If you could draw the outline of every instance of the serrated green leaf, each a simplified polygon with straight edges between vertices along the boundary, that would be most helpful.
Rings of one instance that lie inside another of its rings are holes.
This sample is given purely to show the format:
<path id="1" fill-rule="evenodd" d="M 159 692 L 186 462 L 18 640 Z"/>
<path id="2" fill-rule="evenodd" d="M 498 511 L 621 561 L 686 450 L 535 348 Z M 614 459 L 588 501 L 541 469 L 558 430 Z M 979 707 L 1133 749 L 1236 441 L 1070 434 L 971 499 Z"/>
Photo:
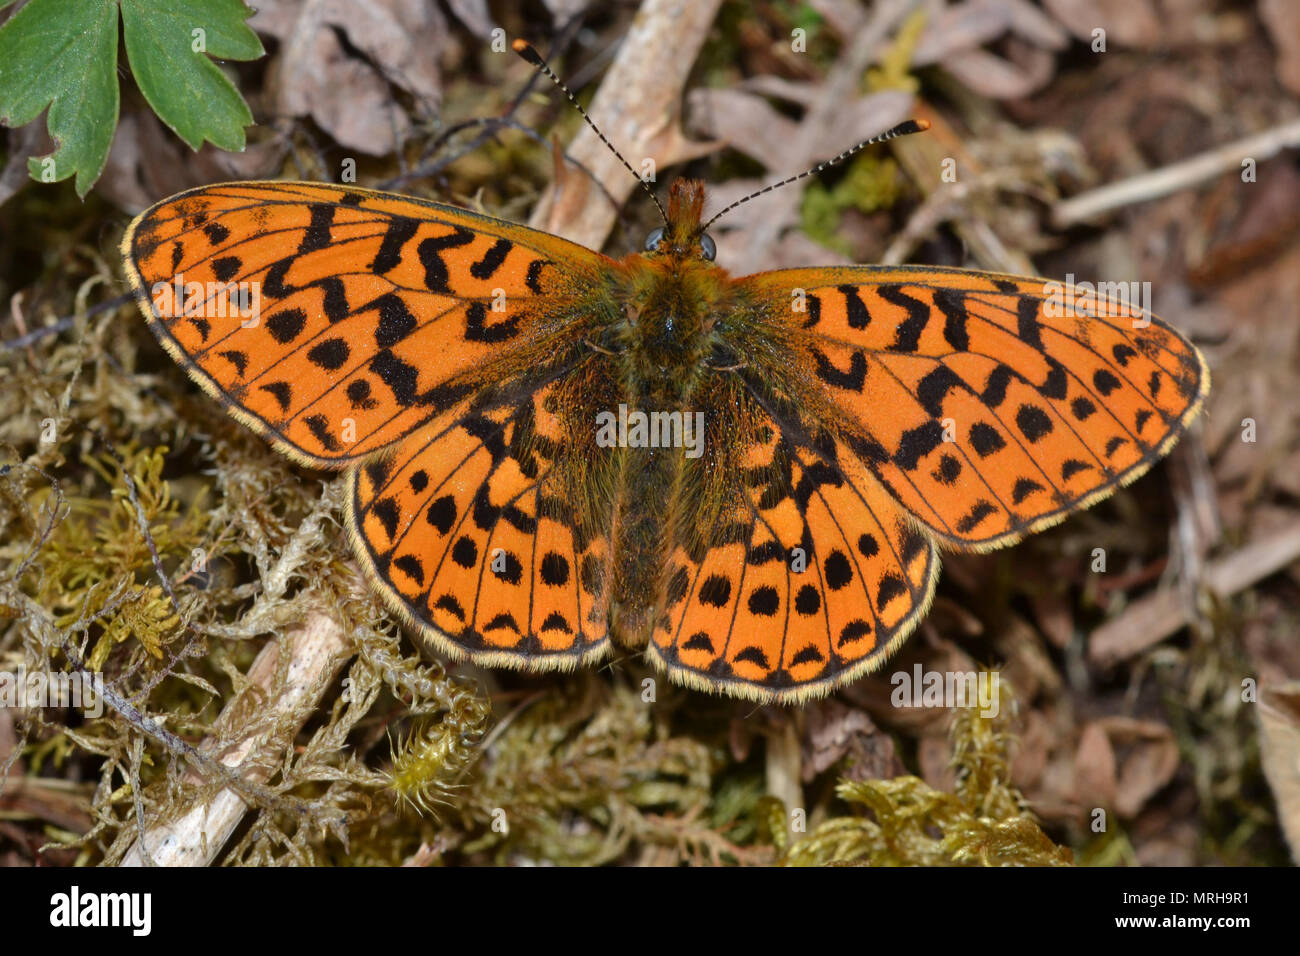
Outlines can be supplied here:
<path id="1" fill-rule="evenodd" d="M 253 116 L 240 94 L 209 56 L 239 60 L 255 59 L 265 53 L 259 39 L 243 21 L 254 13 L 240 0 L 195 0 L 179 6 L 171 0 L 121 0 L 125 44 L 131 69 L 144 96 L 161 119 L 195 151 L 206 140 L 225 150 L 242 151 L 245 145 L 244 127 L 253 124 Z"/>
<path id="2" fill-rule="evenodd" d="M 0 28 L 0 124 L 19 127 L 33 120 L 48 106 L 47 127 L 57 147 L 51 155 L 29 158 L 29 172 L 38 181 L 57 181 L 76 175 L 76 191 L 83 198 L 100 174 L 105 164 L 118 118 L 119 96 L 115 73 L 117 44 L 117 9 L 112 2 L 77 0 L 32 0 Z"/>

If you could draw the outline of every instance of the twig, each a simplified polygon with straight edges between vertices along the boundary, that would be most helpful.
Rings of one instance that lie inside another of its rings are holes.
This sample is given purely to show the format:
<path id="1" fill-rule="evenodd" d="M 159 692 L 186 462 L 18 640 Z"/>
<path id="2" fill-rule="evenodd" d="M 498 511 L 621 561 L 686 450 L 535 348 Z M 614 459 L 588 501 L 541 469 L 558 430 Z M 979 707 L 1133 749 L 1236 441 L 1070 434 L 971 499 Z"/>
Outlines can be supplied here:
<path id="1" fill-rule="evenodd" d="M 0 342 L 0 346 L 7 350 L 15 350 L 26 347 L 42 339 L 71 329 L 75 326 L 78 316 L 73 315 L 60 318 L 50 325 L 34 329 L 14 339 Z M 85 312 L 85 317 L 89 318 L 100 313 L 117 308 L 133 299 L 129 293 L 89 306 Z"/>
<path id="2" fill-rule="evenodd" d="M 1187 188 L 1231 171 L 1240 171 L 1244 159 L 1249 158 L 1258 162 L 1276 155 L 1286 148 L 1300 147 L 1300 120 L 1296 120 L 1228 144 L 1179 162 L 1080 194 L 1056 204 L 1052 213 L 1052 222 L 1058 229 L 1094 219 L 1102 214 L 1124 206 L 1147 201 Z"/>
<path id="3" fill-rule="evenodd" d="M 1093 631 L 1089 641 L 1088 657 L 1091 663 L 1106 667 L 1133 656 L 1156 644 L 1189 623 L 1188 606 L 1176 591 L 1165 589 L 1134 602 L 1124 613 Z M 1300 560 L 1300 521 L 1296 521 L 1276 533 L 1250 544 L 1227 556 L 1209 564 L 1205 577 L 1206 587 L 1220 595 L 1233 594 L 1293 563 Z"/>
<path id="4" fill-rule="evenodd" d="M 800 172 L 824 157 L 828 143 L 839 139 L 852 105 L 860 101 L 858 90 L 863 74 L 886 51 L 891 33 L 916 6 L 916 0 L 884 0 L 872 6 L 869 18 L 856 34 L 844 38 L 845 48 L 798 125 L 796 139 L 787 153 L 782 167 L 768 169 L 767 175 L 782 177 Z M 764 261 L 788 226 L 798 220 L 798 212 L 807 181 L 793 187 L 773 193 L 763 209 L 763 215 L 749 224 L 740 236 L 729 239 L 729 262 L 744 263 L 751 270 Z M 906 117 L 884 117 L 880 128 L 888 127 Z M 856 129 L 852 136 L 861 137 L 864 130 Z"/>
<path id="5" fill-rule="evenodd" d="M 657 169 L 707 152 L 713 146 L 690 143 L 681 132 L 678 121 L 682 89 L 722 0 L 644 0 L 588 112 L 607 137 L 636 167 L 644 157 L 653 159 Z M 530 224 L 596 249 L 603 244 L 617 217 L 616 209 L 638 184 L 587 126 L 582 127 L 567 151 L 594 173 L 594 177 L 616 201 L 616 205 L 588 202 L 587 181 L 570 177 L 548 188 L 534 211 Z"/>
<path id="6" fill-rule="evenodd" d="M 261 785 L 269 778 L 281 755 L 268 741 L 271 726 L 291 717 L 296 728 L 302 727 L 348 657 L 348 646 L 342 626 L 333 618 L 323 613 L 313 613 L 302 626 L 290 632 L 283 641 L 268 641 L 248 672 L 249 686 L 227 704 L 213 728 L 220 729 L 248 719 L 250 695 L 269 695 L 276 690 L 276 677 L 281 671 L 281 653 L 287 654 L 287 674 L 278 696 L 257 708 L 253 730 L 217 757 L 224 766 L 237 769 L 245 782 Z M 201 866 L 211 863 L 233 833 L 249 806 L 244 797 L 228 786 L 175 820 L 152 824 L 143 835 L 144 850 L 138 842 L 126 852 L 121 866 L 146 866 L 145 849 L 156 864 L 166 866 Z M 193 772 L 186 778 L 197 784 L 202 778 Z"/>
<path id="7" fill-rule="evenodd" d="M 501 129 L 516 124 L 515 114 L 528 97 L 541 77 L 536 73 L 531 71 L 527 81 L 500 117 L 474 118 L 449 126 L 426 147 L 417 166 L 378 184 L 377 188 L 388 190 L 400 189 L 416 179 L 432 177 L 448 165 L 487 142 Z M 549 54 L 554 56 L 566 49 L 581 27 L 583 15 L 577 14 L 560 28 Z M 435 155 L 459 132 L 474 126 L 481 126 L 479 133 L 469 142 L 432 163 L 425 162 Z"/>

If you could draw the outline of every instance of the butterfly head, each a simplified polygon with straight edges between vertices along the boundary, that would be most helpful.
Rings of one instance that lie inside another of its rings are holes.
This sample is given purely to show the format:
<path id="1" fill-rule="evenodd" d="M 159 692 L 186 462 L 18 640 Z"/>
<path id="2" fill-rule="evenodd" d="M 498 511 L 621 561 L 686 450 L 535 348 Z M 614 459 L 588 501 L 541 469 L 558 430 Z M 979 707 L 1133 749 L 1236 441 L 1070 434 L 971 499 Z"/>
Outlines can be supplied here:
<path id="1" fill-rule="evenodd" d="M 712 237 L 703 231 L 701 223 L 704 200 L 704 184 L 697 180 L 677 179 L 670 188 L 666 226 L 654 230 L 646 237 L 645 252 L 681 259 L 691 258 L 712 261 L 716 255 L 716 245 Z"/>

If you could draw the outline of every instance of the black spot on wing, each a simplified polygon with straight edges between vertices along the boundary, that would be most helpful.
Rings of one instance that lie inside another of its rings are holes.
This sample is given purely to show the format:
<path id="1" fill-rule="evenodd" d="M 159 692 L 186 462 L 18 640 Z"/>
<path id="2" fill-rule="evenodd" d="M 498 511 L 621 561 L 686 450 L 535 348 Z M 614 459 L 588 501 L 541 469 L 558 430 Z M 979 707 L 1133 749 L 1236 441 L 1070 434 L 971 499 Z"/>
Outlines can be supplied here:
<path id="1" fill-rule="evenodd" d="M 932 312 L 926 303 L 902 291 L 897 285 L 883 285 L 878 290 L 878 294 L 884 300 L 905 310 L 908 317 L 898 324 L 895 330 L 895 341 L 887 347 L 889 351 L 908 353 L 917 351 L 919 344 L 919 339 L 928 322 Z"/>
<path id="2" fill-rule="evenodd" d="M 454 497 L 450 495 L 444 495 L 431 503 L 426 512 L 426 521 L 443 535 L 447 534 L 454 524 L 457 516 L 457 509 Z"/>
<path id="3" fill-rule="evenodd" d="M 860 329 L 865 328 L 870 324 L 871 318 L 866 306 L 860 297 L 858 288 L 853 285 L 841 285 L 836 288 L 845 297 L 846 317 L 847 324 L 854 329 Z"/>
<path id="4" fill-rule="evenodd" d="M 711 654 L 715 652 L 713 644 L 707 633 L 702 631 L 691 635 L 683 644 L 683 649 L 692 650 L 702 650 Z"/>
<path id="5" fill-rule="evenodd" d="M 980 499 L 969 512 L 958 521 L 956 528 L 959 533 L 966 534 L 972 531 L 987 518 L 998 513 L 998 509 L 989 501 Z"/>
<path id="6" fill-rule="evenodd" d="M 335 371 L 344 365 L 350 356 L 350 349 L 345 340 L 337 337 L 319 342 L 308 351 L 307 356 L 310 361 L 318 367 L 327 371 Z"/>
<path id="7" fill-rule="evenodd" d="M 424 584 L 424 570 L 420 561 L 412 555 L 401 555 L 392 561 L 392 565 L 405 573 L 420 585 Z"/>
<path id="8" fill-rule="evenodd" d="M 714 574 L 707 579 L 699 589 L 699 599 L 702 603 L 719 608 L 726 606 L 730 600 L 731 590 L 731 584 L 729 579 L 722 575 Z"/>
<path id="9" fill-rule="evenodd" d="M 945 365 L 939 365 L 922 377 L 917 386 L 917 397 L 928 414 L 935 418 L 942 418 L 944 398 L 951 389 L 969 389 L 964 381 Z"/>
<path id="10" fill-rule="evenodd" d="M 894 463 L 904 470 L 913 471 L 918 467 L 920 459 L 943 443 L 943 430 L 939 422 L 931 420 L 918 427 L 909 430 L 902 435 L 898 449 L 893 458 Z"/>
<path id="11" fill-rule="evenodd" d="M 1106 369 L 1098 369 L 1093 376 L 1093 384 L 1096 389 L 1103 397 L 1118 389 L 1121 385 L 1119 379 Z"/>
<path id="12" fill-rule="evenodd" d="M 333 203 L 313 203 L 309 205 L 310 213 L 310 222 L 298 247 L 298 254 L 303 254 L 326 248 L 330 245 L 330 231 L 336 207 Z"/>
<path id="13" fill-rule="evenodd" d="M 292 402 L 292 388 L 288 382 L 279 381 L 259 386 L 259 390 L 270 394 L 276 401 L 280 407 L 282 412 L 288 412 Z"/>
<path id="14" fill-rule="evenodd" d="M 855 350 L 851 356 L 848 370 L 838 369 L 820 349 L 812 348 L 812 352 L 817 366 L 816 373 L 821 380 L 832 386 L 861 393 L 864 385 L 867 369 L 865 357 L 860 350 Z"/>
<path id="15" fill-rule="evenodd" d="M 322 414 L 304 417 L 303 422 L 324 448 L 332 452 L 339 450 L 339 445 L 329 430 L 328 421 Z"/>
<path id="16" fill-rule="evenodd" d="M 239 273 L 242 268 L 242 260 L 234 256 L 225 256 L 213 260 L 211 264 L 214 275 L 221 282 L 227 282 Z"/>
<path id="17" fill-rule="evenodd" d="M 1005 447 L 1005 441 L 997 429 L 993 426 L 985 422 L 977 422 L 971 426 L 969 434 L 972 446 L 982 459 L 995 453 Z"/>
<path id="18" fill-rule="evenodd" d="M 379 320 L 375 333 L 376 345 L 381 349 L 390 349 L 411 334 L 417 328 L 418 322 L 397 293 L 388 293 L 379 297 L 366 306 L 364 310 L 379 309 Z"/>
<path id="19" fill-rule="evenodd" d="M 483 302 L 471 302 L 466 309 L 466 329 L 464 334 L 465 340 L 495 343 L 509 340 L 518 334 L 519 315 L 513 315 L 496 323 L 491 324 L 487 322 L 488 310 Z"/>
<path id="20" fill-rule="evenodd" d="M 501 238 L 496 241 L 486 252 L 482 258 L 470 266 L 470 275 L 480 280 L 490 279 L 500 267 L 514 246 L 508 239 Z"/>
<path id="21" fill-rule="evenodd" d="M 934 291 L 933 296 L 936 305 L 945 318 L 944 338 L 955 351 L 969 351 L 970 344 L 966 326 L 968 314 L 965 304 L 966 294 L 959 290 L 948 288 L 939 288 Z"/>
<path id="22" fill-rule="evenodd" d="M 266 319 L 266 329 L 279 344 L 288 344 L 299 336 L 305 327 L 307 319 L 305 312 L 299 308 L 280 310 Z"/>

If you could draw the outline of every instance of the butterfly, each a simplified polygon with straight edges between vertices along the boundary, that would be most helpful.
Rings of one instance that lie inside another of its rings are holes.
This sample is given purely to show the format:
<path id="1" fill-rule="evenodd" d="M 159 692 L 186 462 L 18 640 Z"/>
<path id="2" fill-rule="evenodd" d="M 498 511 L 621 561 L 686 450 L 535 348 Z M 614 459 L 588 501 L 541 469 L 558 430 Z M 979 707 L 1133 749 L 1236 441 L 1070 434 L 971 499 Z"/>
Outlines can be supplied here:
<path id="1" fill-rule="evenodd" d="M 704 185 L 680 179 L 671 186 L 664 224 L 639 251 L 616 260 L 556 236 L 444 204 L 341 185 L 299 182 L 236 182 L 194 188 L 162 201 L 132 221 L 121 244 L 127 273 L 148 324 L 166 350 L 210 396 L 296 463 L 346 472 L 346 533 L 369 582 L 409 629 L 450 658 L 528 670 L 566 670 L 601 660 L 615 648 L 640 649 L 675 682 L 757 701 L 790 703 L 820 696 L 883 665 L 929 610 L 944 548 L 981 551 L 1005 546 L 1091 505 L 1142 474 L 1175 443 L 1201 408 L 1210 383 L 1205 359 L 1177 330 L 1143 312 L 1137 319 L 1102 294 L 1085 315 L 1059 316 L 1048 280 L 948 268 L 863 266 L 789 269 L 733 278 L 714 262 L 715 242 L 703 229 Z"/>

